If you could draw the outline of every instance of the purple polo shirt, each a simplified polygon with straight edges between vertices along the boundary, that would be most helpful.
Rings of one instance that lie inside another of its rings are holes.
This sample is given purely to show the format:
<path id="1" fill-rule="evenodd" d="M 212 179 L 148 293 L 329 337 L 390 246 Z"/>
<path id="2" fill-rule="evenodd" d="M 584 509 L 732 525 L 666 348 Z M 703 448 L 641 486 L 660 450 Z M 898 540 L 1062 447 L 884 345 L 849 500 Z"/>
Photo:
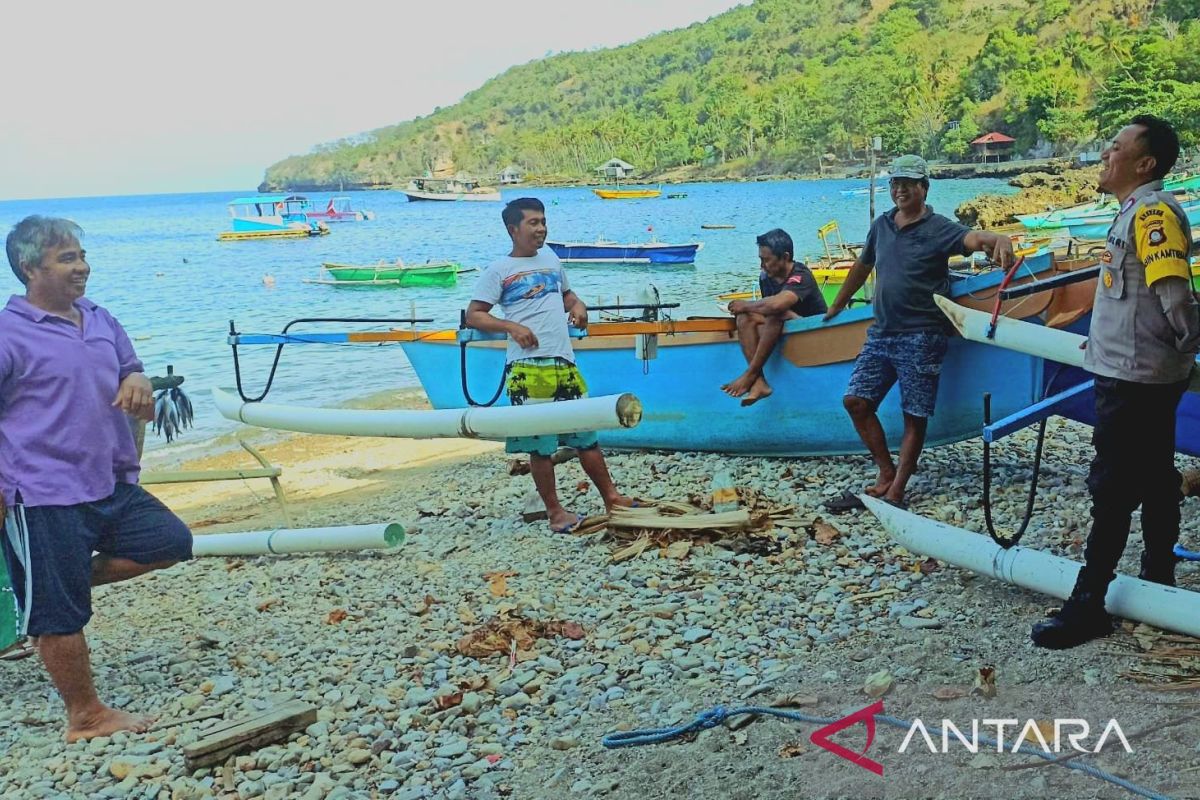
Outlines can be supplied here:
<path id="1" fill-rule="evenodd" d="M 12 295 L 0 315 L 0 485 L 6 504 L 13 505 L 17 491 L 27 506 L 63 506 L 95 501 L 111 496 L 117 482 L 136 483 L 140 469 L 135 442 L 123 411 L 113 406 L 121 379 L 144 370 L 125 331 L 110 313 L 84 297 L 74 303 L 82 315 L 82 327 L 31 305 L 23 296 Z"/>

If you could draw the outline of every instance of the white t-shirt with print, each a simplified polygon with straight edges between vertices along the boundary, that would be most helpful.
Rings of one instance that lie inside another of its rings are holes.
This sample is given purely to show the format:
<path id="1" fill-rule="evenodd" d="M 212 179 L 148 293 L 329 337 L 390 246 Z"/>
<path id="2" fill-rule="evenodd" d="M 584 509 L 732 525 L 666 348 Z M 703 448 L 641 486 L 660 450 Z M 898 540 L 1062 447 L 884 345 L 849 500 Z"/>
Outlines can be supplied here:
<path id="1" fill-rule="evenodd" d="M 568 325 L 562 297 L 570 288 L 559 258 L 548 248 L 544 248 L 531 258 L 506 256 L 492 263 L 485 269 L 473 289 L 472 299 L 501 307 L 504 318 L 529 328 L 539 340 L 536 348 L 523 348 L 511 337 L 508 342 L 507 363 L 529 358 L 560 357 L 574 363 L 574 355 L 568 332 Z"/>

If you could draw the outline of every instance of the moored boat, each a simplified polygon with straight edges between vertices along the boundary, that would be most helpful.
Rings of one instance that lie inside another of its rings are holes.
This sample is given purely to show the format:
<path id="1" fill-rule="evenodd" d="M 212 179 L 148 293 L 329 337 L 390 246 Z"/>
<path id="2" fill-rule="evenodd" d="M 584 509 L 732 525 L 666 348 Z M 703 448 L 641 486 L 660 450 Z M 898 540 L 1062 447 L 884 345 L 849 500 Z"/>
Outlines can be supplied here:
<path id="1" fill-rule="evenodd" d="M 346 222 L 367 221 L 375 219 L 375 212 L 353 209 L 350 197 L 332 197 L 323 210 L 311 210 L 307 212 L 308 219 L 321 222 Z"/>
<path id="2" fill-rule="evenodd" d="M 1082 240 L 1101 240 L 1106 238 L 1116 212 L 1114 211 L 1095 213 L 1088 216 L 1073 220 L 1065 225 L 1072 238 Z M 1194 199 L 1180 204 L 1191 226 L 1200 225 L 1200 199 Z"/>
<path id="3" fill-rule="evenodd" d="M 1101 199 L 1091 202 L 1037 214 L 1016 215 L 1017 220 L 1026 228 L 1032 230 L 1066 228 L 1073 224 L 1077 225 L 1100 222 L 1105 215 L 1110 219 L 1118 210 L 1117 202 L 1111 199 Z M 1164 190 L 1183 196 L 1196 191 L 1200 191 L 1200 175 L 1184 175 L 1164 181 Z"/>
<path id="4" fill-rule="evenodd" d="M 610 200 L 617 199 L 649 199 L 661 197 L 662 193 L 661 187 L 657 189 L 645 188 L 611 188 L 607 189 L 597 188 L 592 188 L 593 193 L 602 199 Z"/>
<path id="5" fill-rule="evenodd" d="M 374 265 L 358 265 L 329 262 L 321 264 L 326 278 L 305 281 L 312 283 L 352 286 L 395 286 L 410 287 L 433 286 L 456 286 L 460 264 L 447 261 L 413 265 L 407 265 L 400 262 L 390 263 L 382 261 Z"/>
<path id="6" fill-rule="evenodd" d="M 497 202 L 501 200 L 501 194 L 496 188 L 481 186 L 475 179 L 465 178 L 436 179 L 432 178 L 417 178 L 410 181 L 403 192 L 410 202 L 423 201 L 454 201 Z"/>
<path id="7" fill-rule="evenodd" d="M 260 195 L 235 199 L 228 204 L 232 230 L 217 234 L 220 241 L 230 241 L 267 238 L 300 238 L 329 234 L 328 226 L 309 219 L 308 214 L 312 209 L 311 201 L 301 195 Z"/>
<path id="8" fill-rule="evenodd" d="M 564 263 L 616 263 L 665 265 L 672 264 L 692 264 L 703 244 L 698 242 L 679 244 L 673 244 L 654 241 L 643 243 L 633 243 L 625 244 L 599 239 L 593 242 L 561 242 L 547 241 L 546 243 Z"/>
<path id="9" fill-rule="evenodd" d="M 601 442 L 611 447 L 701 451 L 751 455 L 820 455 L 862 452 L 862 444 L 840 402 L 856 358 L 872 321 L 870 308 L 851 308 L 827 324 L 818 316 L 787 322 L 779 345 L 767 364 L 764 374 L 775 390 L 774 396 L 744 408 L 719 391 L 720 378 L 744 372 L 745 364 L 732 319 L 596 323 L 574 344 L 576 357 L 594 395 L 630 390 L 642 399 L 646 412 L 638 429 L 601 432 Z M 952 338 L 940 385 L 937 414 L 930 421 L 928 441 L 936 445 L 978 436 L 982 393 L 990 392 L 996 413 L 1012 413 L 1041 399 L 1044 377 L 1040 358 Z M 460 367 L 465 369 L 465 387 L 472 398 L 490 398 L 504 375 L 505 343 L 474 331 L 412 331 L 401 344 L 435 409 L 468 406 Z M 996 271 L 955 279 L 951 291 L 958 304 L 989 309 L 1003 274 Z M 1054 289 L 1002 304 L 1002 312 L 1028 320 L 1057 314 Z M 880 406 L 881 419 L 887 434 L 897 441 L 904 424 L 895 392 Z M 1055 273 L 1051 254 L 1027 259 L 1018 283 L 1029 283 Z M 655 338 L 657 358 L 647 360 L 634 356 L 649 351 L 642 336 Z"/>

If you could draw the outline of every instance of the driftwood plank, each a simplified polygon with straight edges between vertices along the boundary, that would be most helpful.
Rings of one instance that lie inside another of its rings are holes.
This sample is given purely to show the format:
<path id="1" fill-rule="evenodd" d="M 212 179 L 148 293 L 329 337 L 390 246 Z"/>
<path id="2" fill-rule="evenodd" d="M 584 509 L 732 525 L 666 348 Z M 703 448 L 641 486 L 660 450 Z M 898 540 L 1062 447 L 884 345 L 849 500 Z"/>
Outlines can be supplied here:
<path id="1" fill-rule="evenodd" d="M 210 731 L 201 739 L 182 748 L 187 768 L 191 770 L 221 763 L 233 755 L 255 749 L 284 739 L 292 733 L 315 723 L 317 718 L 317 708 L 300 701 L 290 701 L 271 708 L 260 714 L 234 721 Z"/>
<path id="2" fill-rule="evenodd" d="M 666 530 L 707 530 L 714 529 L 747 528 L 751 525 L 750 515 L 747 511 L 741 510 L 715 514 L 698 513 L 675 516 L 658 515 L 654 509 L 636 509 L 614 508 L 610 516 L 609 523 L 610 527 Z"/>

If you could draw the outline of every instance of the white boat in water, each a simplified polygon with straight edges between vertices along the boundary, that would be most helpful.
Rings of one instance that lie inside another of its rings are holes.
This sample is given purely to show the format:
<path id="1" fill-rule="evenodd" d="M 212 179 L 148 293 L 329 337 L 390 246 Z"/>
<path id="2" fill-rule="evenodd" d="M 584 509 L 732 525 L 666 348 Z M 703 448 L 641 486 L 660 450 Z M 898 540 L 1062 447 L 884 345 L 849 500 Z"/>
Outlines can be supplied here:
<path id="1" fill-rule="evenodd" d="M 501 200 L 501 195 L 498 189 L 479 185 L 476 180 L 465 178 L 436 179 L 432 178 L 418 178 L 411 180 L 403 192 L 410 202 L 421 201 L 462 201 L 497 202 Z"/>

